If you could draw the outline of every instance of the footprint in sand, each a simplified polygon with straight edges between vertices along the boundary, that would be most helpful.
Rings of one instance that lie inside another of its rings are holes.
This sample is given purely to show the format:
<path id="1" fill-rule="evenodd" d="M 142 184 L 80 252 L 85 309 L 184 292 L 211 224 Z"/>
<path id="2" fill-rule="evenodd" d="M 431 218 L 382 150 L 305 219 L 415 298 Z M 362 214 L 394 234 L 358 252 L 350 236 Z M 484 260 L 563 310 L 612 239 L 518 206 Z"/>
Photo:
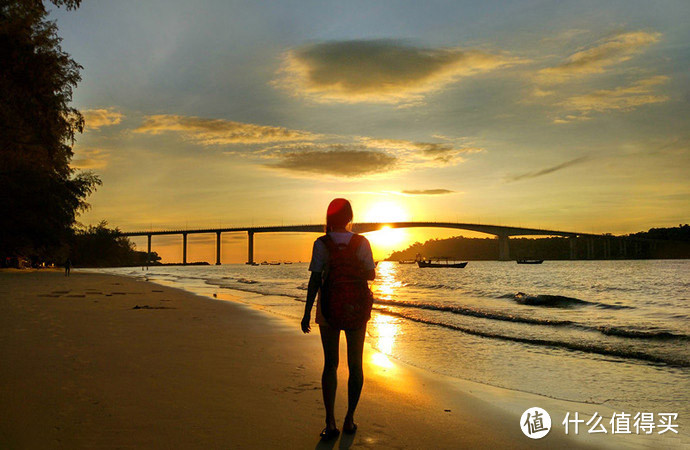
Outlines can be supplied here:
<path id="1" fill-rule="evenodd" d="M 152 306 L 146 305 L 138 306 L 140 305 L 136 305 L 131 309 L 135 310 L 142 309 L 177 309 L 173 307 L 161 306 Z"/>
<path id="2" fill-rule="evenodd" d="M 291 392 L 296 394 L 300 394 L 307 391 L 317 390 L 321 389 L 320 386 L 314 386 L 313 383 L 306 383 L 296 386 L 287 386 L 281 389 L 279 388 L 275 388 L 274 391 L 283 392 Z"/>

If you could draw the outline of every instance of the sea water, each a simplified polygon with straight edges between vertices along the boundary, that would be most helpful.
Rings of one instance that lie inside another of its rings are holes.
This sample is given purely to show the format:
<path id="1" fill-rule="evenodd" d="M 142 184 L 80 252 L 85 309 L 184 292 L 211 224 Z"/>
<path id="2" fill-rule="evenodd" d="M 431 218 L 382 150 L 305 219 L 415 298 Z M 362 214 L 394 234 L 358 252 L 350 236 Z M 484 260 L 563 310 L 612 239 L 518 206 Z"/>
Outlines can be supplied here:
<path id="1" fill-rule="evenodd" d="M 427 370 L 491 385 L 529 392 L 554 398 L 605 405 L 626 412 L 679 413 L 679 421 L 690 414 L 690 261 L 680 260 L 629 261 L 546 261 L 540 265 L 519 265 L 514 262 L 470 261 L 465 269 L 425 268 L 393 262 L 380 262 L 372 287 L 376 300 L 368 331 L 368 341 L 384 355 Z M 219 298 L 228 293 L 235 295 L 240 301 L 274 313 L 294 318 L 297 328 L 303 311 L 309 274 L 306 263 L 273 266 L 249 266 L 242 264 L 215 266 L 159 266 L 143 271 L 139 268 L 103 269 L 109 273 L 133 276 Z"/>

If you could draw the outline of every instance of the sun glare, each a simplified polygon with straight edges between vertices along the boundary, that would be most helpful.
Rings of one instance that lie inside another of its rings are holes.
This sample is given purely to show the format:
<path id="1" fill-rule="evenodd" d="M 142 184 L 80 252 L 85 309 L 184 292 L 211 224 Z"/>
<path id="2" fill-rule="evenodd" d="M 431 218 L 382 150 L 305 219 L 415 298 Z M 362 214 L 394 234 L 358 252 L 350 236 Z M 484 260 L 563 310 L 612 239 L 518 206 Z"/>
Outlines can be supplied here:
<path id="1" fill-rule="evenodd" d="M 409 239 L 409 232 L 405 229 L 399 229 L 388 226 L 384 226 L 381 230 L 365 234 L 371 244 L 376 257 L 380 258 L 385 257 L 393 251 L 403 247 Z M 379 202 L 372 205 L 365 213 L 362 222 L 397 222 L 410 220 L 410 216 L 407 210 L 400 204 L 393 202 Z"/>
<path id="2" fill-rule="evenodd" d="M 405 221 L 409 220 L 409 212 L 401 205 L 394 202 L 386 201 L 388 202 L 379 202 L 371 205 L 365 213 L 362 222 L 392 222 Z"/>

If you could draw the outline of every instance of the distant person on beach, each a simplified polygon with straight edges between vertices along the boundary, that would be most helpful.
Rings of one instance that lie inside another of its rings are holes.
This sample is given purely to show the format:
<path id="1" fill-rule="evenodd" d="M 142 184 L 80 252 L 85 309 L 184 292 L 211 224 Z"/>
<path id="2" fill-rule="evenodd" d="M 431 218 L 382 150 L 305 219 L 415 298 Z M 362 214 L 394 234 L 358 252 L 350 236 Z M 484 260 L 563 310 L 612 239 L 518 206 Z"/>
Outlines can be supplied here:
<path id="1" fill-rule="evenodd" d="M 337 383 L 337 370 L 339 362 L 339 349 L 340 331 L 344 329 L 346 338 L 349 375 L 348 384 L 348 408 L 342 430 L 350 435 L 358 429 L 354 421 L 354 415 L 363 385 L 362 354 L 367 322 L 370 317 L 373 298 L 366 281 L 375 279 L 375 268 L 370 245 L 366 238 L 350 231 L 353 218 L 352 206 L 347 199 L 337 198 L 330 203 L 327 210 L 326 233 L 315 241 L 309 270 L 311 271 L 304 314 L 300 327 L 305 334 L 310 332 L 311 311 L 318 292 L 315 321 L 319 326 L 324 355 L 324 367 L 322 375 L 322 387 L 326 416 L 326 426 L 320 435 L 323 440 L 333 439 L 339 435 L 334 412 Z"/>
<path id="2" fill-rule="evenodd" d="M 70 276 L 70 271 L 72 264 L 70 259 L 69 258 L 65 261 L 64 265 L 65 271 L 65 276 L 68 277 Z"/>

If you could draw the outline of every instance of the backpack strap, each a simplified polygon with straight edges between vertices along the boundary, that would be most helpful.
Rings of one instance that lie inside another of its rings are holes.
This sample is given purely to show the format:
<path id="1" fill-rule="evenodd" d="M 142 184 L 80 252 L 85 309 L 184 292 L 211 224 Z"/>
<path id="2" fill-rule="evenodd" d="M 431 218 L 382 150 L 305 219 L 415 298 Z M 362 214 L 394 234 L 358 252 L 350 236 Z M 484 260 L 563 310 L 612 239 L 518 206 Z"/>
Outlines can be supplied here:
<path id="1" fill-rule="evenodd" d="M 334 250 L 337 250 L 337 246 L 331 237 L 327 234 L 326 234 L 322 236 L 317 239 L 322 242 L 325 246 L 329 253 L 330 254 L 334 252 Z"/>
<path id="2" fill-rule="evenodd" d="M 351 247 L 356 251 L 362 241 L 363 237 L 361 235 L 357 234 L 353 234 L 348 244 L 348 247 Z"/>

